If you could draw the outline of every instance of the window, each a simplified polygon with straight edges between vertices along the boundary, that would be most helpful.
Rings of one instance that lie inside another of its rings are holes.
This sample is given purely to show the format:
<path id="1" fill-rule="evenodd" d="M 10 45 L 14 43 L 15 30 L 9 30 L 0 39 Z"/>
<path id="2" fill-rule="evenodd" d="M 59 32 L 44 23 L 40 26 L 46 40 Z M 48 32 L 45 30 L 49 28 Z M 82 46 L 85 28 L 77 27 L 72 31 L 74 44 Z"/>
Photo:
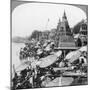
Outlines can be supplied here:
<path id="1" fill-rule="evenodd" d="M 87 30 L 87 25 L 86 24 L 82 24 L 82 29 Z"/>
<path id="2" fill-rule="evenodd" d="M 61 31 L 64 31 L 64 27 L 61 27 Z"/>

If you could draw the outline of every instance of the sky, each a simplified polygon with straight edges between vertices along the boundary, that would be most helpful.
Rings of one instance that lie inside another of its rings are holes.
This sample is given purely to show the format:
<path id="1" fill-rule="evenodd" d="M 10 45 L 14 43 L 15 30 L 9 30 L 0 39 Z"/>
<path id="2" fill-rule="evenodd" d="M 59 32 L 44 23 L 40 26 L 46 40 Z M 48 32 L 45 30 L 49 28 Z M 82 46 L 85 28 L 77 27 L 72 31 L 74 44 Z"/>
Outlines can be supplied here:
<path id="1" fill-rule="evenodd" d="M 64 11 L 65 10 L 67 17 L 70 27 L 72 27 L 77 24 L 77 23 L 83 19 L 86 19 L 86 15 L 84 11 L 81 10 L 81 9 L 71 5 L 58 4 L 54 4 L 38 3 L 25 3 L 27 4 L 23 4 L 18 6 L 13 10 L 12 15 L 12 37 L 18 36 L 22 37 L 26 37 L 30 35 L 32 35 L 30 34 L 34 31 L 33 30 L 45 31 L 43 30 L 50 30 L 57 27 L 57 24 L 59 20 L 59 17 L 62 21 L 62 18 Z"/>

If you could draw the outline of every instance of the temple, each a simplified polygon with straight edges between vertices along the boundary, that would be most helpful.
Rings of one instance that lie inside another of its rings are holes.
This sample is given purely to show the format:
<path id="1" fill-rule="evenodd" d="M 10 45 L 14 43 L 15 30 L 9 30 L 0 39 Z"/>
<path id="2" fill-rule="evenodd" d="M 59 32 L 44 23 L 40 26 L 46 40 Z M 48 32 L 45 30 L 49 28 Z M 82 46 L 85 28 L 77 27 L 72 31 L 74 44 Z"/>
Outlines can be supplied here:
<path id="1" fill-rule="evenodd" d="M 59 18 L 58 26 L 57 24 L 57 29 L 58 43 L 58 47 L 75 47 L 75 44 L 72 32 L 71 31 L 67 18 L 65 11 L 64 10 L 64 14 L 62 18 L 62 22 Z"/>

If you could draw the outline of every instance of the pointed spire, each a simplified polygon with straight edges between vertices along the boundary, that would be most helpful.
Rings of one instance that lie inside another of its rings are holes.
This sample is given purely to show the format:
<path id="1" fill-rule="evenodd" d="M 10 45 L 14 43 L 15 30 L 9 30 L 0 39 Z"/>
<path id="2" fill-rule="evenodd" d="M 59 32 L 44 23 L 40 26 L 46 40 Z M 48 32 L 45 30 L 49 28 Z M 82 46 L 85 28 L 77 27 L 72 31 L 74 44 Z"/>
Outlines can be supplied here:
<path id="1" fill-rule="evenodd" d="M 64 9 L 63 19 L 67 19 L 65 10 Z"/>

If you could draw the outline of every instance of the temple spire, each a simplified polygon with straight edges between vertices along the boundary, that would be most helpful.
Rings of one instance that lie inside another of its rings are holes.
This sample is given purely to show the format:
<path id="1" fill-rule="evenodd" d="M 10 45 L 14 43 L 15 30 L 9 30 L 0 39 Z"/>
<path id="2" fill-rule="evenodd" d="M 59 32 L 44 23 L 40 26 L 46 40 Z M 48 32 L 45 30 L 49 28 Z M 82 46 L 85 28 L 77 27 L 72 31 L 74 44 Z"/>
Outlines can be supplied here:
<path id="1" fill-rule="evenodd" d="M 67 18 L 65 10 L 64 9 L 64 13 L 62 18 L 63 20 L 67 20 Z"/>

